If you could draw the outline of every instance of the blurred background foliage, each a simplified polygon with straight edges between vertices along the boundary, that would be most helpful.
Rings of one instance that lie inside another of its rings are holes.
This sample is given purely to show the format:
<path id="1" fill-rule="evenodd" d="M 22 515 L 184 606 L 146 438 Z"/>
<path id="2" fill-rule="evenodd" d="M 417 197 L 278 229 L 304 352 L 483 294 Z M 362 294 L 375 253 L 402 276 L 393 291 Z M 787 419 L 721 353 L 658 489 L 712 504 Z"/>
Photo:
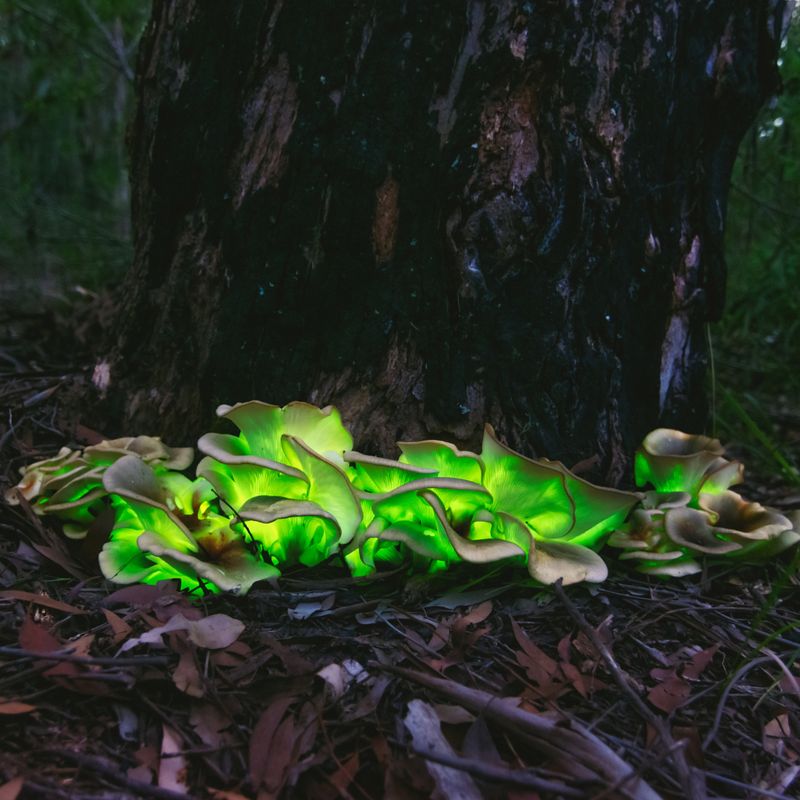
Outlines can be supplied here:
<path id="1" fill-rule="evenodd" d="M 733 175 L 729 201 L 726 240 L 728 271 L 727 306 L 722 320 L 710 329 L 715 366 L 712 378 L 717 433 L 725 440 L 739 443 L 748 462 L 763 475 L 771 474 L 790 484 L 800 484 L 800 270 L 800 90 L 800 17 L 797 8 L 779 59 L 784 91 L 767 104 L 742 142 Z"/>
<path id="2" fill-rule="evenodd" d="M 125 132 L 131 109 L 136 46 L 150 11 L 145 0 L 0 0 L 0 298 L 36 307 L 48 301 L 68 299 L 75 291 L 92 292 L 118 282 L 132 258 Z M 713 428 L 726 441 L 735 441 L 757 473 L 800 484 L 800 303 L 800 156 L 796 146 L 800 128 L 800 22 L 797 15 L 782 52 L 783 93 L 768 104 L 743 142 L 733 176 L 726 237 L 729 270 L 728 305 L 723 321 L 708 328 L 715 361 L 710 380 L 714 403 Z"/>
<path id="3" fill-rule="evenodd" d="M 32 304 L 67 293 L 77 285 L 91 290 L 118 279 L 131 259 L 131 244 L 125 130 L 130 111 L 136 46 L 149 12 L 149 3 L 139 0 L 0 0 L 0 276 L 0 296 Z"/>

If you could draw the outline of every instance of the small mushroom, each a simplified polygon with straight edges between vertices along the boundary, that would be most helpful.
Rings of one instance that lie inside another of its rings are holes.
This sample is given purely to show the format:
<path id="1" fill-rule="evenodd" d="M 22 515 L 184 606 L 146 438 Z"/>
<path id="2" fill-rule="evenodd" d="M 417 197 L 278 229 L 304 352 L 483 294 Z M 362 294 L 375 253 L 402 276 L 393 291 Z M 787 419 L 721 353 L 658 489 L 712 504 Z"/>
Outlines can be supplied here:
<path id="1" fill-rule="evenodd" d="M 694 498 L 702 491 L 709 493 L 722 491 L 743 480 L 743 466 L 738 462 L 731 462 L 723 458 L 724 450 L 719 440 L 704 436 L 687 434 L 673 429 L 659 428 L 648 434 L 635 456 L 635 479 L 638 486 L 652 485 L 660 493 L 689 492 Z"/>
<path id="2" fill-rule="evenodd" d="M 787 517 L 775 511 L 768 510 L 759 503 L 748 501 L 733 491 L 726 491 L 718 494 L 701 494 L 699 498 L 699 506 L 708 516 L 715 532 L 735 542 L 743 544 L 753 541 L 769 540 L 783 532 L 792 528 L 792 523 Z"/>
<path id="3" fill-rule="evenodd" d="M 740 549 L 741 545 L 734 541 L 727 540 L 715 530 L 707 513 L 686 507 L 668 510 L 665 515 L 664 528 L 669 539 L 678 546 L 686 548 L 688 551 L 713 555 L 722 555 Z"/>
<path id="4" fill-rule="evenodd" d="M 139 582 L 152 583 L 177 577 L 183 586 L 194 590 L 246 592 L 255 581 L 275 577 L 279 572 L 254 544 L 232 528 L 230 519 L 210 509 L 211 488 L 203 478 L 193 481 L 177 473 L 159 473 L 136 456 L 130 455 L 121 458 L 105 471 L 103 482 L 105 490 L 120 500 L 121 508 L 114 528 L 100 555 L 101 570 L 108 579 L 123 583 Z"/>

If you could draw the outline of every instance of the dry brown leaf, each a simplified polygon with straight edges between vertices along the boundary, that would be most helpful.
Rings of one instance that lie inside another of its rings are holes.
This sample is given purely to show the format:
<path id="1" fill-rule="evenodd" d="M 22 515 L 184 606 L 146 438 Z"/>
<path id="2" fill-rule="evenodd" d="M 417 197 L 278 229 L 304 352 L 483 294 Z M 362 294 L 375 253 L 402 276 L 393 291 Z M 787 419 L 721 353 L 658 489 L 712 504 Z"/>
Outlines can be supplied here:
<path id="1" fill-rule="evenodd" d="M 792 735 L 791 725 L 788 713 L 782 713 L 765 724 L 762 731 L 762 743 L 765 750 L 773 756 L 784 759 L 790 763 L 794 763 L 797 759 L 798 755 L 789 745 Z"/>
<path id="2" fill-rule="evenodd" d="M 131 626 L 127 624 L 124 620 L 111 610 L 103 608 L 103 612 L 107 622 L 111 629 L 113 634 L 113 644 L 118 645 L 129 636 L 132 630 Z"/>
<path id="3" fill-rule="evenodd" d="M 233 725 L 233 720 L 227 713 L 212 703 L 205 702 L 192 704 L 189 721 L 201 741 L 210 748 L 218 748 L 233 742 L 233 737 L 228 729 Z"/>
<path id="4" fill-rule="evenodd" d="M 229 790 L 215 789 L 211 787 L 208 787 L 208 792 L 214 800 L 251 800 L 251 798 L 234 791 Z"/>
<path id="5" fill-rule="evenodd" d="M 16 800 L 24 785 L 24 779 L 21 777 L 15 777 L 0 786 L 0 800 Z"/>
<path id="6" fill-rule="evenodd" d="M 294 696 L 290 695 L 276 697 L 262 713 L 251 734 L 249 750 L 249 763 L 251 783 L 256 788 L 261 786 L 264 781 L 271 763 L 270 757 L 277 731 L 282 719 L 294 700 Z"/>
<path id="7" fill-rule="evenodd" d="M 178 689 L 192 697 L 201 698 L 206 694 L 206 687 L 197 665 L 195 649 L 191 643 L 183 641 L 177 638 L 173 645 L 173 650 L 179 653 L 179 661 L 172 675 L 172 680 Z"/>
<path id="8" fill-rule="evenodd" d="M 693 681 L 698 680 L 701 674 L 710 664 L 714 656 L 721 646 L 719 642 L 694 654 L 688 664 L 685 665 L 682 672 L 682 677 L 688 680 Z"/>
<path id="9" fill-rule="evenodd" d="M 356 752 L 346 761 L 330 776 L 329 780 L 336 788 L 342 797 L 348 795 L 347 790 L 358 772 L 360 765 L 358 753 Z"/>
<path id="10" fill-rule="evenodd" d="M 458 705 L 440 704 L 434 704 L 433 706 L 441 722 L 448 724 L 467 724 L 475 721 L 475 715 Z"/>
<path id="11" fill-rule="evenodd" d="M 653 669 L 650 674 L 654 678 L 660 681 L 657 685 L 650 689 L 647 696 L 648 701 L 657 708 L 665 712 L 670 713 L 683 705 L 690 695 L 691 691 L 689 684 L 677 675 L 674 669 Z"/>
<path id="12" fill-rule="evenodd" d="M 685 748 L 685 752 L 688 760 L 691 765 L 703 769 L 705 764 L 702 742 L 698 729 L 693 726 L 676 726 L 672 728 L 673 738 L 677 741 L 682 739 L 686 740 L 687 744 Z"/>
<path id="13" fill-rule="evenodd" d="M 216 614 L 196 620 L 188 619 L 181 613 L 173 615 L 164 625 L 152 629 L 124 643 L 119 652 L 124 652 L 140 644 L 153 644 L 157 646 L 163 646 L 162 636 L 179 631 L 186 631 L 189 640 L 199 647 L 212 650 L 223 649 L 231 645 L 244 630 L 244 623 L 224 614 Z"/>
<path id="14" fill-rule="evenodd" d="M 36 710 L 36 706 L 31 705 L 23 702 L 15 701 L 4 701 L 0 700 L 0 715 L 15 715 L 26 714 Z"/>
<path id="15" fill-rule="evenodd" d="M 29 652 L 44 655 L 60 652 L 66 648 L 45 624 L 36 622 L 28 615 L 23 621 L 18 634 L 20 647 Z M 73 662 L 62 661 L 55 662 L 53 666 L 46 670 L 43 674 L 49 677 L 75 677 L 81 675 L 81 670 L 77 664 Z"/>
<path id="16" fill-rule="evenodd" d="M 51 598 L 46 595 L 42 595 L 20 590 L 5 590 L 0 592 L 0 599 L 15 600 L 25 602 L 30 602 L 40 606 L 76 615 L 84 615 L 90 612 L 67 603 Z"/>

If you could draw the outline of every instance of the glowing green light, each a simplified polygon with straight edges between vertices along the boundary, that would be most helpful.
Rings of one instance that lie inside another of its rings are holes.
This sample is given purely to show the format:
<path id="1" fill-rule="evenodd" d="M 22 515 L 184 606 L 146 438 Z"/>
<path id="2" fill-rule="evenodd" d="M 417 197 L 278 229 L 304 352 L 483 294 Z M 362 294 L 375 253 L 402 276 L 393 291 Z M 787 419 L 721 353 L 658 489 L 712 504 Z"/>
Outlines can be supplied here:
<path id="1" fill-rule="evenodd" d="M 402 442 L 399 461 L 358 454 L 336 410 L 295 402 L 281 408 L 256 401 L 218 408 L 218 415 L 238 426 L 239 434 L 209 433 L 199 439 L 202 458 L 194 481 L 182 473 L 194 459 L 193 449 L 168 447 L 155 437 L 140 436 L 108 441 L 76 452 L 68 449 L 24 469 L 20 483 L 6 495 L 10 503 L 26 497 L 35 512 L 60 518 L 67 536 L 80 539 L 102 512 L 114 511 L 114 527 L 99 557 L 104 576 L 119 583 L 156 583 L 170 578 L 190 592 L 247 592 L 254 583 L 276 577 L 280 566 L 343 561 L 354 577 L 365 577 L 380 569 L 402 567 L 430 575 L 459 562 L 482 564 L 502 562 L 524 568 L 539 583 L 603 581 L 608 567 L 596 551 L 605 543 L 622 550 L 620 558 L 648 574 L 661 577 L 689 575 L 701 569 L 700 560 L 709 557 L 765 559 L 800 541 L 799 522 L 745 500 L 728 489 L 742 479 L 742 465 L 725 460 L 719 441 L 662 428 L 648 434 L 635 457 L 635 481 L 654 490 L 639 495 L 598 486 L 579 478 L 558 461 L 527 458 L 503 445 L 488 425 L 479 455 L 440 441 Z"/>

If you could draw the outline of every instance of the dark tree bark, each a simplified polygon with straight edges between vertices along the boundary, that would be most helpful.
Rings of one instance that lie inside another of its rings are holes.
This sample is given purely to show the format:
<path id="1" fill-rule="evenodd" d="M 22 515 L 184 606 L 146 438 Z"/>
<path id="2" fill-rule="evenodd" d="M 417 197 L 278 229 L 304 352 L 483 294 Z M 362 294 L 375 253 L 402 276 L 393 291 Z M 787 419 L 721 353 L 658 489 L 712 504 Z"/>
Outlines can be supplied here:
<path id="1" fill-rule="evenodd" d="M 693 2 L 454 0 L 432 3 L 410 0 L 239 0 L 223 3 L 156 0 L 137 63 L 138 112 L 130 130 L 135 259 L 121 299 L 116 343 L 106 363 L 118 427 L 185 440 L 209 426 L 215 404 L 257 398 L 280 404 L 297 398 L 339 405 L 361 449 L 391 453 L 396 438 L 436 436 L 475 446 L 484 421 L 491 421 L 513 446 L 573 462 L 597 455 L 595 474 L 619 480 L 637 440 L 658 422 L 698 429 L 704 425 L 705 325 L 722 311 L 725 273 L 722 242 L 729 175 L 740 139 L 766 97 L 777 90 L 776 56 L 787 15 L 782 0 Z"/>

